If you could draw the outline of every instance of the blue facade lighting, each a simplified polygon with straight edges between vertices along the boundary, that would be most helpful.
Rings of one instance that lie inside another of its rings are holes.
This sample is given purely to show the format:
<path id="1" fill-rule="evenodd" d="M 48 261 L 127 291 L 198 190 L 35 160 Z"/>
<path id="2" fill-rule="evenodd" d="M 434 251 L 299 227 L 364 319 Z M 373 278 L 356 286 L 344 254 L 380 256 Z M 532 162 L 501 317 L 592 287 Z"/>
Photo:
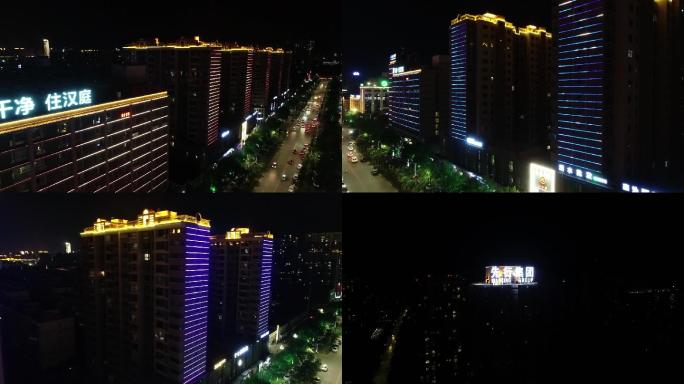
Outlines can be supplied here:
<path id="1" fill-rule="evenodd" d="M 450 128 L 450 138 L 456 141 L 465 142 L 467 139 L 467 124 L 466 120 L 467 112 L 467 54 L 466 50 L 467 46 L 467 27 L 466 23 L 459 23 L 450 27 L 450 57 L 451 61 L 450 108 L 451 115 Z"/>
<path id="2" fill-rule="evenodd" d="M 604 42 L 604 0 L 572 0 L 559 2 L 558 57 L 558 125 L 557 129 L 558 159 L 558 170 L 566 176 L 593 184 L 605 186 L 609 181 L 605 178 L 604 133 L 606 129 L 604 103 L 606 83 Z"/>
<path id="3" fill-rule="evenodd" d="M 208 305 L 209 283 L 209 229 L 198 226 L 185 226 L 186 249 L 185 254 L 185 282 L 183 336 L 183 384 L 190 384 L 199 382 L 206 372 Z"/>
<path id="4" fill-rule="evenodd" d="M 257 335 L 268 334 L 269 316 L 268 318 L 271 294 L 271 281 L 273 258 L 273 239 L 263 239 L 262 248 L 261 268 L 260 291 L 257 325 Z"/>

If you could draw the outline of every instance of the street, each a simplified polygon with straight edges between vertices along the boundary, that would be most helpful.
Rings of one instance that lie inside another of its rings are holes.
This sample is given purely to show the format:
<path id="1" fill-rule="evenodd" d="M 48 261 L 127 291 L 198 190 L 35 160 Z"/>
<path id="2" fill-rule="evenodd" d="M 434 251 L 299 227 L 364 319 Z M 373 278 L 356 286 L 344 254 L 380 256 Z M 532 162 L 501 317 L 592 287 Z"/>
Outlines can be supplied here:
<path id="1" fill-rule="evenodd" d="M 293 154 L 293 150 L 301 151 L 305 144 L 310 144 L 312 137 L 305 134 L 305 128 L 296 129 L 297 124 L 305 119 L 310 120 L 318 116 L 320 106 L 328 87 L 328 81 L 322 81 L 320 85 L 315 91 L 307 106 L 288 128 L 288 137 L 274 156 L 267 164 L 269 168 L 262 176 L 254 192 L 261 193 L 287 193 L 289 188 L 293 183 L 292 176 L 298 173 L 297 165 L 302 163 L 303 161 L 299 154 Z M 283 174 L 287 174 L 287 181 L 280 180 Z M 273 162 L 277 162 L 277 168 L 274 169 L 270 167 Z M 318 97 L 318 106 L 312 103 Z M 310 108 L 311 112 L 307 117 L 306 110 Z M 293 165 L 288 164 L 289 160 L 293 160 Z"/>
<path id="2" fill-rule="evenodd" d="M 322 384 L 342 384 L 342 345 L 340 345 L 337 352 L 320 352 L 316 354 L 316 357 L 320 359 L 322 364 L 328 364 L 328 372 L 319 372 L 318 376 L 321 380 Z"/>
<path id="3" fill-rule="evenodd" d="M 346 185 L 350 193 L 381 193 L 398 192 L 396 188 L 386 179 L 381 175 L 373 176 L 372 173 L 373 166 L 370 162 L 362 163 L 363 162 L 353 163 L 349 160 L 347 155 L 349 151 L 347 147 L 350 140 L 349 133 L 349 128 L 343 126 L 342 151 L 342 163 L 343 181 Z M 355 148 L 354 154 L 359 157 L 359 161 L 361 156 Z"/>

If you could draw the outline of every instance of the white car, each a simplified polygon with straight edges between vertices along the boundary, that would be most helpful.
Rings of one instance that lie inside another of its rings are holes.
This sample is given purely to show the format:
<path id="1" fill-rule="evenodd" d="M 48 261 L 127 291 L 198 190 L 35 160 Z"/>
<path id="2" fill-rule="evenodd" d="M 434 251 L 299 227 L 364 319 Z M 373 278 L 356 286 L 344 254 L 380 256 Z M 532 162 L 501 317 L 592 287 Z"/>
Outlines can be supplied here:
<path id="1" fill-rule="evenodd" d="M 332 352 L 336 353 L 338 351 L 338 347 L 337 346 L 333 346 L 331 350 Z"/>
<path id="2" fill-rule="evenodd" d="M 281 179 L 282 181 L 286 181 L 288 177 L 287 176 L 286 174 L 282 174 Z"/>
<path id="3" fill-rule="evenodd" d="M 358 163 L 359 159 L 358 161 L 358 158 L 355 156 L 351 158 L 351 162 L 354 163 Z"/>
<path id="4" fill-rule="evenodd" d="M 300 175 L 296 174 L 294 175 L 293 176 L 293 181 L 297 182 L 299 178 L 299 176 Z"/>
<path id="5" fill-rule="evenodd" d="M 301 170 L 303 166 L 301 163 L 297 165 L 297 169 L 300 170 Z"/>
<path id="6" fill-rule="evenodd" d="M 327 364 L 322 364 L 320 368 L 321 371 L 326 372 L 328 371 L 328 367 Z"/>
<path id="7" fill-rule="evenodd" d="M 295 192 L 295 185 L 293 184 L 294 185 L 290 185 L 289 189 L 288 187 L 288 192 L 291 193 Z"/>
<path id="8" fill-rule="evenodd" d="M 355 156 L 353 152 L 348 152 L 347 157 L 348 157 L 350 158 Z"/>
<path id="9" fill-rule="evenodd" d="M 346 148 L 350 151 L 354 151 L 354 146 L 351 146 L 351 145 Z"/>

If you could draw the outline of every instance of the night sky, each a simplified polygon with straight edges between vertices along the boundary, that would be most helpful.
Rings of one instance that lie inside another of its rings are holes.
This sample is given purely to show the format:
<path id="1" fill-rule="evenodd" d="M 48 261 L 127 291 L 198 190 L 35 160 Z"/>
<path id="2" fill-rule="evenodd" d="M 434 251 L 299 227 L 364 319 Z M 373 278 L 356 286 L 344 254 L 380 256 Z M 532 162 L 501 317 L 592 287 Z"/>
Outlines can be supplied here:
<path id="1" fill-rule="evenodd" d="M 485 265 L 532 265 L 537 267 L 540 276 L 573 277 L 582 274 L 615 275 L 641 282 L 681 280 L 680 226 L 665 218 L 679 218 L 675 196 L 647 199 L 625 195 L 607 197 L 602 195 L 555 195 L 550 197 L 517 195 L 416 195 L 409 199 L 387 195 L 379 199 L 351 197 L 345 201 L 345 253 L 365 257 L 347 257 L 344 271 L 350 276 L 364 276 L 381 284 L 398 284 L 408 277 L 423 273 L 466 273 L 477 279 L 484 279 Z M 372 214 L 360 218 L 346 207 L 361 205 L 373 207 Z M 393 207 L 383 211 L 378 206 Z M 363 233 L 374 234 L 360 238 Z"/>
<path id="2" fill-rule="evenodd" d="M 46 37 L 53 46 L 100 47 L 116 47 L 139 39 L 159 37 L 163 41 L 174 40 L 181 36 L 191 38 L 199 34 L 204 41 L 236 41 L 241 43 L 280 44 L 293 39 L 316 39 L 324 49 L 339 49 L 339 42 L 341 17 L 331 17 L 340 14 L 341 2 L 323 2 L 311 0 L 299 0 L 292 2 L 266 0 L 261 2 L 212 0 L 196 0 L 181 2 L 150 0 L 87 1 L 75 0 L 48 2 L 22 1 L 3 2 L 0 12 L 0 44 L 23 44 Z"/>
<path id="3" fill-rule="evenodd" d="M 379 76 L 383 71 L 387 71 L 389 55 L 401 47 L 419 54 L 423 62 L 428 62 L 431 56 L 437 54 L 448 54 L 448 30 L 451 20 L 464 13 L 479 14 L 489 12 L 503 16 L 516 25 L 525 26 L 530 24 L 550 28 L 553 0 L 531 0 L 522 2 L 509 0 L 464 0 L 382 1 L 373 1 L 351 0 L 345 2 L 343 52 L 346 77 L 354 71 L 359 71 L 363 74 L 361 80 Z"/>
<path id="4" fill-rule="evenodd" d="M 211 220 L 212 232 L 221 233 L 232 227 L 249 227 L 256 230 L 286 233 L 341 232 L 341 202 L 338 196 L 324 194 L 308 195 L 283 195 L 234 194 L 212 195 L 195 194 L 191 196 L 181 195 L 144 195 L 140 194 L 116 195 L 14 194 L 3 194 L 0 200 L 0 210 L 2 217 L 0 224 L 0 251 L 13 251 L 25 249 L 46 249 L 53 252 L 63 250 L 63 241 L 70 241 L 73 248 L 79 245 L 79 233 L 88 226 L 92 226 L 97 218 L 135 219 L 145 208 L 157 210 L 172 210 L 182 214 L 194 215 L 199 212 L 203 217 Z"/>

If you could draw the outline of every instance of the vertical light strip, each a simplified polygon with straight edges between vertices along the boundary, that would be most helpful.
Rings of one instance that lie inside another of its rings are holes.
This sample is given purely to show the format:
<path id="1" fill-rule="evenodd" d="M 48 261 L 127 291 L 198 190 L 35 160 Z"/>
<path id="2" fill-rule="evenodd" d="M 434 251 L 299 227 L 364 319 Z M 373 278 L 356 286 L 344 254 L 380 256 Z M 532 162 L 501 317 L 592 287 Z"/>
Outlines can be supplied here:
<path id="1" fill-rule="evenodd" d="M 209 281 L 209 250 L 210 244 L 209 229 L 198 226 L 189 225 L 184 228 L 186 244 L 185 249 L 185 276 L 183 341 L 183 384 L 191 384 L 198 383 L 206 372 L 207 336 Z"/>
<path id="2" fill-rule="evenodd" d="M 246 54 L 246 80 L 245 91 L 244 110 L 243 119 L 252 114 L 253 104 L 253 93 L 252 89 L 253 79 L 254 55 L 254 50 L 249 50 Z"/>
<path id="3" fill-rule="evenodd" d="M 208 110 L 207 145 L 210 146 L 218 140 L 219 122 L 220 87 L 221 83 L 221 53 L 217 50 L 210 50 L 209 53 L 210 64 L 209 71 Z"/>
<path id="4" fill-rule="evenodd" d="M 467 135 L 467 28 L 467 21 L 462 21 L 450 27 L 450 55 L 451 63 L 450 94 L 451 92 L 450 109 L 451 114 L 450 123 L 450 136 L 451 140 L 458 141 L 465 143 Z"/>
<path id="5" fill-rule="evenodd" d="M 268 320 L 271 292 L 271 280 L 273 256 L 273 240 L 269 239 L 263 239 L 262 247 L 261 264 L 260 294 L 257 327 L 257 339 L 261 338 L 261 335 L 268 332 Z"/>
<path id="6" fill-rule="evenodd" d="M 604 142 L 605 126 L 605 106 L 606 66 L 604 33 L 605 29 L 605 6 L 603 0 L 575 0 L 573 1 L 561 1 L 559 5 L 558 20 L 559 28 L 558 33 L 557 96 L 558 100 L 557 119 L 558 170 L 567 176 L 589 183 L 604 186 L 608 184 L 605 174 Z"/>

